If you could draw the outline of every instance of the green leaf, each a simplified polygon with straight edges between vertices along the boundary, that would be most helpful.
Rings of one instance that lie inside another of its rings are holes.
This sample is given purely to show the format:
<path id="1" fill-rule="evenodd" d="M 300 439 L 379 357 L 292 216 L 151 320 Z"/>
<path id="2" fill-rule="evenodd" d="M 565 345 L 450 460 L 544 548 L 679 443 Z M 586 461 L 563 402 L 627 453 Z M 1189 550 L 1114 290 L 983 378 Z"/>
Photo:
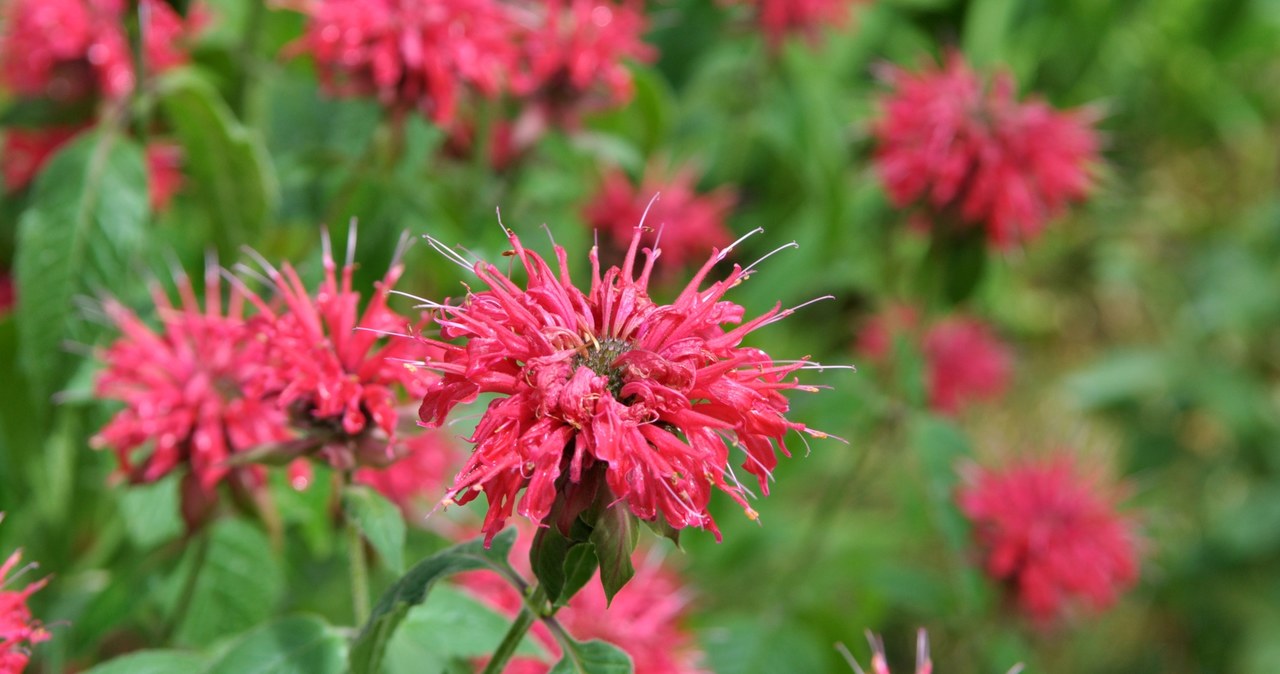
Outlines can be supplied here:
<path id="1" fill-rule="evenodd" d="M 199 572 L 187 617 L 179 628 L 176 639 L 180 643 L 204 646 L 221 637 L 248 629 L 272 615 L 284 591 L 284 577 L 279 556 L 274 553 L 265 533 L 243 520 L 227 519 L 217 523 L 207 534 L 212 537 L 205 561 Z"/>
<path id="2" fill-rule="evenodd" d="M 502 640 L 511 622 L 510 618 L 495 612 L 458 589 L 443 585 L 432 592 L 431 601 L 411 609 L 388 646 L 385 658 L 383 674 L 414 674 L 444 670 L 451 660 L 475 658 L 491 654 Z M 533 638 L 526 638 L 518 648 L 516 654 L 536 657 L 546 655 Z"/>
<path id="3" fill-rule="evenodd" d="M 275 172 L 260 138 L 237 120 L 213 86 L 190 70 L 179 70 L 165 76 L 161 81 L 159 89 L 161 108 L 184 148 L 184 165 L 191 178 L 191 189 L 202 202 L 211 220 L 214 235 L 223 253 L 230 256 L 237 244 L 256 238 L 273 216 L 278 202 L 278 186 Z"/>
<path id="4" fill-rule="evenodd" d="M 565 604 L 593 578 L 599 566 L 598 557 L 593 543 L 579 543 L 570 548 L 563 561 L 563 573 L 564 581 L 562 595 L 555 603 L 560 606 Z"/>
<path id="5" fill-rule="evenodd" d="M 372 489 L 364 486 L 354 485 L 347 488 L 343 495 L 344 505 L 347 516 L 353 519 L 360 531 L 378 553 L 390 570 L 398 574 L 403 573 L 404 567 L 403 556 L 406 528 L 402 513 L 396 506 Z"/>
<path id="6" fill-rule="evenodd" d="M 682 530 L 674 527 L 662 517 L 659 517 L 654 520 L 641 520 L 647 528 L 648 528 L 655 534 L 671 541 L 677 549 L 682 549 L 680 543 L 680 535 Z"/>
<path id="7" fill-rule="evenodd" d="M 925 258 L 919 271 L 920 290 L 934 305 L 946 308 L 959 304 L 969 298 L 977 288 L 985 273 L 987 252 L 985 234 L 980 228 L 969 227 L 959 231 L 948 232 L 945 225 L 935 231 Z"/>
<path id="8" fill-rule="evenodd" d="M 488 568 L 513 574 L 506 561 L 515 538 L 515 529 L 508 529 L 493 539 L 492 546 L 486 550 L 481 538 L 451 547 L 425 559 L 411 569 L 387 590 L 375 606 L 369 619 L 351 647 L 350 666 L 353 674 L 380 674 L 384 656 L 388 645 L 397 628 L 412 607 L 422 604 L 435 583 L 442 578 L 455 573 Z"/>
<path id="9" fill-rule="evenodd" d="M 205 658 L 201 654 L 171 650 L 147 650 L 128 654 L 108 661 L 88 670 L 83 674 L 171 674 L 175 672 L 201 672 L 205 664 Z"/>
<path id="10" fill-rule="evenodd" d="M 965 17 L 962 44 L 964 53 L 970 63 L 979 68 L 992 67 L 1006 60 L 1006 37 L 1011 25 L 1014 11 L 1021 4 L 1013 0 L 977 0 L 970 3 Z"/>
<path id="11" fill-rule="evenodd" d="M 15 264 L 19 301 L 17 312 L 21 362 L 41 403 L 66 382 L 78 359 L 67 357 L 63 351 L 67 339 L 88 339 L 74 307 L 73 297 L 109 287 L 118 291 L 129 274 L 128 259 L 139 251 L 148 210 L 147 182 L 142 153 L 134 143 L 110 134 L 94 132 L 82 136 L 57 153 L 37 179 L 29 207 L 20 217 Z"/>
<path id="12" fill-rule="evenodd" d="M 638 542 L 637 518 L 622 504 L 618 504 L 602 512 L 590 535 L 590 540 L 594 545 L 600 568 L 600 581 L 609 602 L 624 585 L 633 577 L 635 572 L 630 558 Z"/>
<path id="13" fill-rule="evenodd" d="M 565 584 L 565 561 L 571 542 L 559 533 L 555 526 L 538 527 L 530 551 L 530 561 L 533 573 L 540 586 L 550 601 L 557 602 L 561 597 Z"/>
<path id="14" fill-rule="evenodd" d="M 318 618 L 307 616 L 297 616 L 283 619 L 256 629 L 239 638 L 206 670 L 204 674 L 341 674 L 344 670 L 346 641 L 337 631 Z"/>
<path id="15" fill-rule="evenodd" d="M 634 665 L 629 655 L 612 644 L 599 640 L 580 642 L 570 640 L 564 656 L 547 674 L 631 674 L 634 670 Z"/>
<path id="16" fill-rule="evenodd" d="M 120 509 L 129 538 L 139 547 L 147 548 L 176 537 L 183 532 L 183 523 L 179 514 L 178 480 L 173 475 L 156 483 L 126 487 L 120 497 Z"/>

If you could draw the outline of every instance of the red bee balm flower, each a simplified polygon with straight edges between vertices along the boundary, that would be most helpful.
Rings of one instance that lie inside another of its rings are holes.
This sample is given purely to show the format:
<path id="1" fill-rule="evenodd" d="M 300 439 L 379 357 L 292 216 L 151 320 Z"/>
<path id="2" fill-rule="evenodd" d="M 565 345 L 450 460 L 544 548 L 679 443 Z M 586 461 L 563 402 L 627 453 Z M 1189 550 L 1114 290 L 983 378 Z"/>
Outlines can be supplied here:
<path id="1" fill-rule="evenodd" d="M 453 117 L 463 86 L 470 85 L 489 95 L 496 94 L 517 57 L 511 18 L 501 4 L 490 0 L 315 0 L 301 5 L 310 17 L 307 32 L 294 49 L 313 55 L 322 84 L 334 95 L 357 96 L 376 95 L 384 106 L 406 109 L 417 107 L 441 124 L 448 123 Z"/>
<path id="2" fill-rule="evenodd" d="M 0 567 L 0 674 L 20 674 L 29 662 L 29 646 L 48 640 L 49 635 L 37 621 L 33 620 L 27 604 L 28 598 L 46 584 L 47 579 L 42 579 L 28 585 L 21 590 L 9 589 L 10 574 L 19 561 L 21 552 L 13 553 Z"/>
<path id="3" fill-rule="evenodd" d="M 181 188 L 183 180 L 181 169 L 183 162 L 183 151 L 181 146 L 174 143 L 164 142 L 154 142 L 146 147 L 145 157 L 148 175 L 151 209 L 156 212 L 167 210 L 172 199 Z"/>
<path id="4" fill-rule="evenodd" d="M 104 303 L 107 315 L 123 334 L 102 355 L 104 367 L 95 384 L 96 396 L 123 401 L 125 406 L 93 439 L 95 446 L 114 448 L 122 469 L 136 482 L 151 482 L 181 468 L 187 468 L 184 510 L 192 521 L 199 520 L 214 487 L 234 470 L 225 464 L 230 455 L 287 437 L 284 417 L 270 405 L 243 394 L 253 363 L 250 351 L 254 343 L 242 318 L 243 296 L 233 288 L 224 314 L 218 272 L 212 264 L 206 271 L 206 304 L 202 311 L 185 276 L 177 279 L 183 306 L 173 307 L 163 292 L 154 293 L 162 330 L 155 332 L 114 298 Z M 135 466 L 136 450 L 149 445 L 152 450 Z"/>
<path id="5" fill-rule="evenodd" d="M 750 273 L 736 265 L 726 278 L 700 290 L 708 273 L 733 247 L 712 255 L 671 305 L 658 305 L 646 294 L 656 252 L 648 251 L 638 277 L 635 272 L 641 228 L 636 229 L 622 266 L 601 273 L 597 249 L 591 249 L 592 283 L 586 294 L 571 284 L 564 249 L 555 247 L 558 272 L 508 232 L 514 255 L 527 273 L 526 288 L 519 287 L 494 265 L 477 261 L 472 269 L 489 290 L 468 294 L 461 306 L 436 305 L 442 338 L 464 340 L 463 345 L 427 340 L 445 351 L 443 357 L 424 364 L 444 375 L 424 396 L 419 414 L 426 426 L 439 426 L 453 407 L 485 393 L 496 393 L 474 432 L 475 451 L 455 481 L 447 502 L 466 503 L 485 491 L 490 505 L 483 529 L 489 540 L 498 533 L 513 510 L 541 523 L 562 491 L 578 485 L 592 493 L 596 485 L 582 485 L 588 470 L 603 466 L 611 503 L 624 503 L 636 517 L 652 521 L 662 516 L 675 529 L 696 525 L 719 534 L 707 509 L 712 487 L 720 488 L 741 504 L 751 519 L 758 516 L 743 497 L 747 492 L 728 465 L 731 445 L 744 450 L 746 471 L 756 476 L 763 492 L 776 461 L 775 450 L 787 453 L 782 437 L 791 429 L 826 436 L 784 417 L 789 405 L 780 392 L 789 389 L 814 390 L 786 378 L 805 362 L 776 363 L 763 351 L 739 345 L 746 334 L 791 313 L 777 308 L 729 330 L 723 326 L 741 322 L 744 308 L 721 297 Z"/>
<path id="6" fill-rule="evenodd" d="M 722 188 L 704 195 L 696 193 L 694 173 L 688 169 L 678 170 L 665 177 L 651 169 L 639 187 L 635 186 L 623 171 L 615 169 L 606 173 L 596 198 L 585 210 L 584 217 L 591 226 L 603 231 L 621 250 L 625 248 L 635 229 L 634 224 L 642 220 L 652 224 L 656 232 L 654 239 L 661 242 L 665 270 L 672 270 L 683 267 L 708 248 L 726 246 L 731 240 L 731 234 L 724 221 L 734 202 L 733 193 Z"/>
<path id="7" fill-rule="evenodd" d="M 1012 375 L 1012 356 L 1009 349 L 986 324 L 976 319 L 958 316 L 945 319 L 933 325 L 924 336 L 923 353 L 929 365 L 928 384 L 930 408 L 948 414 L 956 414 L 964 404 L 974 401 L 999 399 L 1007 389 Z"/>
<path id="8" fill-rule="evenodd" d="M 821 29 L 828 26 L 844 26 L 848 21 L 852 0 L 739 0 L 746 4 L 755 4 L 757 14 L 757 22 L 772 45 L 777 48 L 789 35 L 799 34 L 811 42 L 816 42 Z"/>
<path id="9" fill-rule="evenodd" d="M 994 578 L 1009 584 L 1023 610 L 1034 619 L 1045 622 L 1063 613 L 1071 602 L 1083 599 L 1098 610 L 1113 604 L 1117 596 L 1136 581 L 1138 570 L 1135 536 L 1128 521 L 1117 514 L 1111 497 L 1079 472 L 1076 462 L 1067 455 L 1026 462 L 996 471 L 980 470 L 958 496 L 959 506 L 974 525 L 976 537 L 984 552 L 986 571 Z"/>
<path id="10" fill-rule="evenodd" d="M 254 319 L 264 353 L 249 382 L 251 392 L 288 411 L 293 422 L 311 435 L 292 445 L 299 453 L 317 448 L 336 469 L 347 470 L 359 465 L 384 465 L 396 459 L 397 387 L 402 385 L 415 395 L 421 395 L 424 375 L 405 361 L 422 359 L 427 349 L 413 339 L 396 339 L 381 343 L 387 334 L 412 331 L 413 322 L 387 308 L 387 296 L 403 270 L 399 252 L 362 313 L 358 310 L 360 295 L 351 288 L 354 269 L 355 229 L 353 225 L 340 280 L 327 234 L 323 238 L 323 280 L 313 298 L 291 264 L 285 262 L 279 270 L 260 259 L 280 300 L 274 306 L 252 295 L 260 314 Z"/>
<path id="11" fill-rule="evenodd" d="M 6 30 L 0 37 L 0 79 L 18 95 L 44 97 L 59 101 L 79 101 L 95 94 L 114 99 L 127 95 L 135 85 L 133 62 L 124 22 L 129 3 L 119 0 L 15 0 L 9 7 Z M 139 10 L 143 20 L 145 68 L 150 73 L 162 72 L 186 61 L 186 53 L 175 47 L 189 28 L 167 3 L 157 0 L 141 0 Z"/>
<path id="12" fill-rule="evenodd" d="M 1041 100 L 1016 101 L 1011 76 L 1001 73 L 988 87 L 957 53 L 949 55 L 945 68 L 912 73 L 896 68 L 888 68 L 886 78 L 895 91 L 882 101 L 882 115 L 873 128 L 879 143 L 875 158 L 875 166 L 893 202 L 901 208 L 919 201 L 944 218 L 986 227 L 988 239 L 998 247 L 1032 239 L 1071 202 L 1082 200 L 1092 186 L 1090 166 L 1097 162 L 1098 139 L 1091 126 L 1091 113 L 1081 110 L 1058 112 Z"/>

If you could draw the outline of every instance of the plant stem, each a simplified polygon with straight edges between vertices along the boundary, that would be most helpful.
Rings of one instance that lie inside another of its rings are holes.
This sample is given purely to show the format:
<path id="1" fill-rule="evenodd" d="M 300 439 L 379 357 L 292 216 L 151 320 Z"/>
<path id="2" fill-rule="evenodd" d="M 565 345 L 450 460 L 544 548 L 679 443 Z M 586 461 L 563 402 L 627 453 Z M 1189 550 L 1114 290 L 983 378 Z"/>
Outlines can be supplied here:
<path id="1" fill-rule="evenodd" d="M 177 632 L 190 610 L 199 576 L 205 564 L 209 552 L 211 536 L 206 528 L 194 534 L 195 541 L 194 559 L 185 579 L 176 605 L 162 640 L 163 643 L 168 643 Z"/>
<path id="2" fill-rule="evenodd" d="M 348 541 L 349 565 L 355 623 L 357 627 L 364 624 L 370 614 L 370 601 L 368 587 L 368 572 L 362 536 L 353 518 L 347 516 L 345 520 Z"/>
<path id="3" fill-rule="evenodd" d="M 525 607 L 519 613 L 493 654 L 485 668 L 482 674 L 501 674 L 504 670 L 507 663 L 516 650 L 530 628 L 539 616 L 532 607 L 540 607 L 545 601 L 545 594 L 538 585 L 529 597 Z"/>

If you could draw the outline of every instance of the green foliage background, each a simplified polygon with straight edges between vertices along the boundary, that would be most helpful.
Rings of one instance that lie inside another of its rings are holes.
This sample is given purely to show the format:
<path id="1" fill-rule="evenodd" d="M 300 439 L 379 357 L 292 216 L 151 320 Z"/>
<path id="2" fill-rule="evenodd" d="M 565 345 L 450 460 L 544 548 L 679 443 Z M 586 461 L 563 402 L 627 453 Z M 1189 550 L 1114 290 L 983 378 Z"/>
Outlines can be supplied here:
<path id="1" fill-rule="evenodd" d="M 166 123 L 186 150 L 187 188 L 163 216 L 148 214 L 140 146 L 106 124 L 61 151 L 27 192 L 4 195 L 0 210 L 0 258 L 17 275 L 19 308 L 0 322 L 0 549 L 20 548 L 54 578 L 31 602 L 55 637 L 39 647 L 36 671 L 67 671 L 141 648 L 169 647 L 92 671 L 341 671 L 349 634 L 333 626 L 350 615 L 343 546 L 333 531 L 325 476 L 306 494 L 274 484 L 287 537 L 278 546 L 252 521 L 227 518 L 213 528 L 206 548 L 186 544 L 177 514 L 175 483 L 130 488 L 109 481 L 115 459 L 87 442 L 114 410 L 90 395 L 96 361 L 84 351 L 112 337 L 88 317 L 78 298 L 109 293 L 144 308 L 148 280 L 168 277 L 166 256 L 193 273 L 212 247 L 227 266 L 241 258 L 240 245 L 317 270 L 321 223 L 340 241 L 351 218 L 360 219 L 358 287 L 368 289 L 386 268 L 401 232 L 427 233 L 495 260 L 506 246 L 493 211 L 531 243 L 545 222 L 584 272 L 589 234 L 579 213 L 609 162 L 638 173 L 651 157 L 689 159 L 705 169 L 704 186 L 735 185 L 741 194 L 730 224 L 737 233 L 764 226 L 740 256 L 749 261 L 793 239 L 801 248 L 772 257 L 734 297 L 751 312 L 836 295 L 752 337 L 772 354 L 848 364 L 859 327 L 876 308 L 939 288 L 925 240 L 907 232 L 906 215 L 890 207 L 868 164 L 878 63 L 918 64 L 956 47 L 977 65 L 1010 67 L 1024 92 L 1037 92 L 1059 106 L 1098 105 L 1107 167 L 1093 198 L 1027 247 L 991 256 L 966 309 L 989 318 L 1017 348 L 1017 382 L 1007 399 L 956 419 L 937 418 L 924 407 L 919 354 L 900 349 L 892 371 L 827 371 L 810 379 L 834 390 L 794 399 L 794 417 L 847 440 L 817 442 L 779 467 L 773 495 L 756 504 L 764 526 L 747 521 L 731 502 L 715 504 L 725 542 L 691 530 L 671 557 L 693 587 L 692 626 L 719 674 L 847 671 L 832 645 L 843 641 L 865 660 L 864 628 L 883 633 L 893 661 L 909 662 L 915 627 L 929 628 L 937 665 L 945 671 L 1002 672 L 1021 660 L 1030 672 L 1280 672 L 1280 175 L 1280 4 L 1262 0 L 882 0 L 857 7 L 852 25 L 815 45 L 793 42 L 774 54 L 744 21 L 743 8 L 699 0 L 651 2 L 658 63 L 635 68 L 637 95 L 629 107 L 594 118 L 576 137 L 552 134 L 511 174 L 440 158 L 441 132 L 417 117 L 396 133 L 372 101 L 326 99 L 307 60 L 277 56 L 303 28 L 300 15 L 244 0 L 219 0 L 191 68 L 166 77 L 136 102 L 136 114 Z M 1112 610 L 1044 631 L 1018 620 L 976 567 L 966 527 L 951 501 L 960 466 L 1068 445 L 1124 477 L 1145 538 L 1142 582 Z M 505 625 L 461 594 L 444 589 L 405 619 L 385 671 L 415 671 L 426 652 L 473 657 L 491 651 Z M 411 249 L 403 291 L 456 295 L 461 272 L 421 244 Z M 281 643 L 306 644 L 292 670 L 247 670 Z M 410 563 L 448 544 L 411 525 L 403 545 Z M 468 625 L 467 636 L 430 648 L 442 625 Z M 394 582 L 393 565 L 375 568 L 375 593 Z M 198 583 L 183 587 L 198 555 L 208 555 Z M 193 610 L 172 623 L 182 593 L 192 592 Z"/>

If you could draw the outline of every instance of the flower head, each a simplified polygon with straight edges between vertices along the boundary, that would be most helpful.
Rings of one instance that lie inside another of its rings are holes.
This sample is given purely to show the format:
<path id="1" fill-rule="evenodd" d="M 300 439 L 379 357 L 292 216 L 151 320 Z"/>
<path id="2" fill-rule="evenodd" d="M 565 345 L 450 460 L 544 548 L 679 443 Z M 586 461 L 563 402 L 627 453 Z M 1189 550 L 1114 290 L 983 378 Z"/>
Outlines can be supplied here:
<path id="1" fill-rule="evenodd" d="M 205 303 L 202 309 L 186 276 L 176 278 L 182 305 L 174 307 L 163 292 L 154 292 L 160 329 L 154 331 L 133 312 L 113 298 L 104 304 L 107 316 L 123 334 L 101 355 L 104 366 L 94 386 L 97 397 L 119 400 L 125 405 L 93 439 L 95 446 L 115 449 L 122 471 L 134 482 L 152 482 L 174 471 L 185 470 L 184 512 L 191 514 L 202 510 L 217 484 L 233 473 L 251 470 L 231 468 L 226 461 L 234 454 L 286 438 L 284 416 L 271 406 L 245 393 L 253 363 L 251 352 L 254 345 L 242 316 L 244 296 L 234 287 L 224 308 L 218 270 L 210 264 L 205 276 Z M 250 472 L 235 477 L 256 481 Z"/>
<path id="2" fill-rule="evenodd" d="M 1065 454 L 1037 460 L 1029 460 L 997 470 L 979 470 L 958 494 L 959 507 L 973 523 L 976 539 L 983 551 L 986 571 L 994 578 L 1007 584 L 1023 610 L 1035 620 L 1045 622 L 1065 613 L 1071 605 L 1082 601 L 1096 609 L 1104 609 L 1137 580 L 1138 570 L 1136 542 L 1131 523 L 1117 513 L 1112 496 L 1103 491 L 1096 482 L 1083 476 L 1075 459 Z"/>
<path id="3" fill-rule="evenodd" d="M 921 317 L 917 309 L 906 305 L 897 305 L 872 318 L 864 327 L 857 340 L 856 351 L 874 361 L 884 362 L 891 359 L 893 340 L 903 335 L 917 342 L 924 358 L 929 407 L 937 412 L 954 416 L 971 403 L 998 399 L 1005 393 L 1012 377 L 1013 357 L 1009 347 L 999 339 L 990 326 L 976 318 L 959 315 L 950 316 L 929 324 L 920 336 Z"/>
<path id="4" fill-rule="evenodd" d="M 697 666 L 701 655 L 689 633 L 682 625 L 691 596 L 676 572 L 665 565 L 660 555 L 642 551 L 636 558 L 635 577 L 609 602 L 599 582 L 589 582 L 556 613 L 556 618 L 576 640 L 600 639 L 616 645 L 632 657 L 635 674 L 697 674 L 707 671 Z M 492 573 L 468 572 L 455 577 L 457 582 L 475 597 L 500 613 L 513 616 L 525 605 L 522 597 L 506 580 Z M 522 527 L 511 558 L 519 571 L 528 576 L 527 562 L 532 532 Z M 515 659 L 507 670 L 531 674 L 546 674 L 552 666 L 533 657 Z M 531 630 L 536 639 L 558 660 L 561 652 L 555 637 L 540 623 Z"/>
<path id="5" fill-rule="evenodd" d="M 912 73 L 896 68 L 888 68 L 886 78 L 895 90 L 882 101 L 882 114 L 873 129 L 879 143 L 874 163 L 891 199 L 901 208 L 920 201 L 937 216 L 969 225 L 984 226 L 991 244 L 1005 246 L 1033 238 L 1071 202 L 1082 200 L 1092 186 L 1091 167 L 1097 161 L 1098 141 L 1088 112 L 1077 110 L 1058 112 L 1039 99 L 1017 102 L 1011 77 L 1004 73 L 987 84 L 954 52 L 943 67 Z"/>
<path id="6" fill-rule="evenodd" d="M 788 452 L 782 439 L 791 429 L 825 436 L 785 417 L 789 405 L 780 392 L 790 389 L 814 390 L 787 378 L 805 362 L 776 363 L 764 351 L 740 345 L 747 334 L 790 313 L 776 308 L 742 324 L 744 309 L 722 297 L 750 272 L 736 265 L 726 278 L 701 288 L 711 269 L 732 247 L 713 254 L 671 305 L 660 305 L 646 293 L 657 251 L 648 251 L 637 276 L 637 252 L 642 229 L 637 228 L 622 265 L 602 272 L 596 248 L 591 250 L 592 282 L 585 294 L 570 281 L 565 250 L 556 246 L 557 271 L 508 231 L 513 256 L 528 277 L 523 288 L 491 263 L 455 260 L 471 268 L 489 290 L 469 293 L 460 305 L 436 305 L 442 341 L 428 340 L 444 353 L 424 365 L 443 374 L 423 398 L 419 416 L 427 426 L 439 426 L 452 408 L 485 393 L 496 393 L 470 439 L 476 449 L 450 489 L 450 501 L 465 503 L 485 492 L 490 504 L 483 531 L 490 540 L 514 511 L 536 522 L 547 517 L 556 499 L 575 489 L 607 489 L 612 503 L 647 521 L 662 518 L 675 529 L 697 526 L 719 533 L 707 509 L 713 487 L 726 492 L 755 518 L 743 495 L 750 492 L 736 479 L 728 458 L 732 446 L 744 451 L 744 470 L 756 476 L 763 493 L 777 458 L 774 451 Z M 603 469 L 604 486 L 585 482 Z"/>
<path id="7" fill-rule="evenodd" d="M 497 94 L 517 55 L 513 39 L 514 23 L 502 4 L 491 0 L 314 0 L 302 6 L 309 17 L 307 32 L 294 48 L 313 56 L 322 84 L 335 96 L 375 96 L 387 107 L 402 109 L 418 108 L 438 123 L 446 124 L 453 118 L 460 96 L 468 86 L 488 95 Z"/>
<path id="8" fill-rule="evenodd" d="M 3 148 L 0 152 L 0 171 L 3 175 L 5 188 L 10 191 L 21 190 L 31 183 L 54 153 L 81 131 L 81 126 L 29 128 L 9 128 L 5 134 Z"/>
<path id="9" fill-rule="evenodd" d="M 0 81 L 18 95 L 47 98 L 62 102 L 80 101 L 97 95 L 110 99 L 119 99 L 132 91 L 136 81 L 130 48 L 124 25 L 128 4 L 122 0 L 15 0 L 9 7 L 6 30 L 0 36 Z M 187 61 L 180 39 L 187 30 L 182 20 L 168 4 L 159 0 L 141 0 L 139 7 L 144 37 L 143 54 L 148 73 L 162 72 Z"/>
<path id="10" fill-rule="evenodd" d="M 733 240 L 725 220 L 735 201 L 733 194 L 724 187 L 703 195 L 696 192 L 696 177 L 691 169 L 685 168 L 665 174 L 651 167 L 639 186 L 634 185 L 624 172 L 618 169 L 608 171 L 594 200 L 586 207 L 584 215 L 589 225 L 603 232 L 620 250 L 625 250 L 635 230 L 635 223 L 642 221 L 655 232 L 652 237 L 656 245 L 660 241 L 665 270 L 681 269 L 711 247 L 724 247 Z"/>
<path id="11" fill-rule="evenodd" d="M 362 313 L 359 309 L 360 294 L 351 288 L 354 270 L 355 226 L 351 227 L 346 260 L 339 275 L 327 234 L 323 238 L 323 278 L 314 296 L 288 261 L 278 269 L 260 259 L 276 294 L 273 304 L 251 295 L 259 311 L 252 321 L 263 353 L 250 377 L 249 387 L 253 394 L 287 412 L 293 424 L 304 430 L 305 437 L 292 445 L 300 453 L 317 449 L 334 467 L 344 471 L 359 465 L 386 465 L 397 458 L 398 390 L 402 387 L 418 396 L 425 379 L 408 361 L 424 358 L 425 346 L 413 339 L 386 340 L 387 335 L 414 331 L 414 323 L 388 308 L 387 297 L 403 270 L 399 252 Z"/>
<path id="12" fill-rule="evenodd" d="M 772 45 L 776 47 L 791 35 L 799 35 L 812 42 L 816 41 L 822 29 L 831 26 L 844 26 L 848 21 L 852 0 L 739 0 L 744 3 L 755 4 L 756 21 Z"/>
<path id="13" fill-rule="evenodd" d="M 929 328 L 923 338 L 923 353 L 929 365 L 928 380 L 929 400 L 931 408 L 947 414 L 956 414 L 963 405 L 972 401 L 997 399 L 1007 390 L 1012 374 L 1012 357 L 1008 347 L 1000 341 L 988 325 L 974 318 L 961 316 L 954 316 L 939 321 Z"/>
<path id="14" fill-rule="evenodd" d="M 27 569 L 19 570 L 13 578 L 9 576 L 20 560 L 21 551 L 15 551 L 0 566 L 0 672 L 7 674 L 20 674 L 25 668 L 29 659 L 29 647 L 49 639 L 50 635 L 32 616 L 27 604 L 28 598 L 46 584 L 47 579 L 42 579 L 29 584 L 22 589 L 11 589 L 10 584 Z"/>
<path id="15" fill-rule="evenodd" d="M 523 36 L 523 68 L 518 73 L 513 84 L 517 94 L 534 99 L 552 119 L 572 124 L 583 109 L 618 106 L 631 100 L 633 86 L 632 77 L 624 62 L 628 60 L 649 61 L 655 56 L 655 51 L 641 40 L 647 24 L 642 8 L 630 0 L 552 0 L 535 5 L 541 14 L 535 27 Z"/>

